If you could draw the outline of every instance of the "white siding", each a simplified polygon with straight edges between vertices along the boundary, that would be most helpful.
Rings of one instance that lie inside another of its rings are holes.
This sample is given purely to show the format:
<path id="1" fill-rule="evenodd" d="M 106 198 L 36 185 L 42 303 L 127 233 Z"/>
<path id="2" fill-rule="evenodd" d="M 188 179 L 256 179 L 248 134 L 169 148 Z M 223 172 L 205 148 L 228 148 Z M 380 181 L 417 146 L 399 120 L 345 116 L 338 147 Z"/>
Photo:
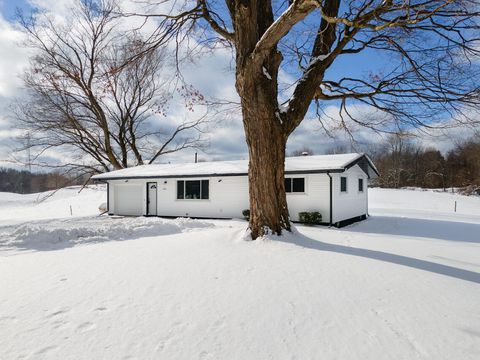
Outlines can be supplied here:
<path id="1" fill-rule="evenodd" d="M 227 218 L 242 218 L 242 210 L 249 208 L 248 184 L 248 176 L 226 176 L 228 177 L 194 178 L 167 178 L 132 180 L 110 180 L 110 213 L 121 215 L 146 215 L 146 182 L 157 182 L 157 207 L 159 216 L 177 216 Z M 333 173 L 333 223 L 353 217 L 367 214 L 367 179 L 365 174 L 357 165 L 342 174 Z M 322 221 L 327 224 L 330 220 L 329 187 L 329 178 L 327 174 L 316 174 L 288 176 L 286 177 L 305 177 L 305 193 L 287 193 L 287 200 L 292 221 L 298 221 L 298 213 L 304 211 L 319 211 L 322 215 Z M 177 200 L 177 180 L 209 180 L 209 200 Z M 340 175 L 348 177 L 348 192 L 340 194 Z M 364 193 L 358 193 L 358 178 L 364 178 Z M 125 192 L 125 195 L 117 195 Z"/>
<path id="2" fill-rule="evenodd" d="M 332 174 L 333 178 L 333 215 L 332 222 L 334 223 L 355 217 L 367 214 L 368 210 L 367 197 L 367 182 L 368 180 L 366 175 L 357 164 L 343 173 L 338 173 Z M 340 192 L 340 177 L 347 177 L 347 192 Z M 363 192 L 358 192 L 358 179 L 363 178 Z"/>
<path id="3" fill-rule="evenodd" d="M 179 216 L 202 217 L 231 218 L 242 218 L 242 210 L 249 208 L 248 191 L 248 178 L 245 176 L 240 177 L 226 177 L 177 179 L 173 178 L 155 179 L 132 179 L 128 180 L 128 184 L 123 180 L 115 180 L 109 181 L 110 185 L 110 213 L 120 215 L 118 206 L 116 205 L 117 199 L 117 193 L 126 191 L 132 193 L 130 186 L 141 190 L 141 195 L 136 199 L 142 203 L 141 212 L 138 213 L 138 203 L 136 200 L 134 206 L 135 210 L 130 214 L 122 214 L 125 215 L 146 215 L 146 182 L 157 182 L 157 214 L 160 216 Z M 209 200 L 179 200 L 176 198 L 177 194 L 177 180 L 209 180 Z M 130 194 L 126 196 L 130 199 Z"/>
<path id="4" fill-rule="evenodd" d="M 322 216 L 322 222 L 329 222 L 329 177 L 325 174 L 312 174 L 308 175 L 297 175 L 293 176 L 286 175 L 287 178 L 304 177 L 305 179 L 305 193 L 287 193 L 287 201 L 291 220 L 298 221 L 298 213 L 304 211 L 319 211 Z"/>
<path id="5" fill-rule="evenodd" d="M 158 216 L 179 216 L 202 217 L 231 218 L 242 218 L 242 210 L 249 208 L 248 191 L 248 178 L 245 176 L 236 177 L 191 178 L 185 179 L 159 179 L 158 190 Z M 177 192 L 177 180 L 202 180 L 209 179 L 209 200 L 180 200 L 176 198 Z"/>

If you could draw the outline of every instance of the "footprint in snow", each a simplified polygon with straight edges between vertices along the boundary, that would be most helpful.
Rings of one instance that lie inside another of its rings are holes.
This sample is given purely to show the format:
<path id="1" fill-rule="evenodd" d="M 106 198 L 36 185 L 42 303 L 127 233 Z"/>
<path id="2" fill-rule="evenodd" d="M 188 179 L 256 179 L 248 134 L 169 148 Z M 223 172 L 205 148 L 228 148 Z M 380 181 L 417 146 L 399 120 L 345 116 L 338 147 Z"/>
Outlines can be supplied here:
<path id="1" fill-rule="evenodd" d="M 97 327 L 94 323 L 86 322 L 81 324 L 77 327 L 77 330 L 82 333 L 87 332 L 93 330 Z"/>
<path id="2" fill-rule="evenodd" d="M 47 346 L 37 350 L 34 354 L 35 356 L 48 354 L 49 353 L 57 349 L 57 346 Z"/>
<path id="3" fill-rule="evenodd" d="M 66 308 L 67 309 L 62 309 L 54 312 L 47 315 L 46 318 L 53 318 L 64 315 L 70 311 L 70 309 Z"/>
<path id="4" fill-rule="evenodd" d="M 9 322 L 16 322 L 17 320 L 18 319 L 14 316 L 0 316 L 0 323 Z"/>

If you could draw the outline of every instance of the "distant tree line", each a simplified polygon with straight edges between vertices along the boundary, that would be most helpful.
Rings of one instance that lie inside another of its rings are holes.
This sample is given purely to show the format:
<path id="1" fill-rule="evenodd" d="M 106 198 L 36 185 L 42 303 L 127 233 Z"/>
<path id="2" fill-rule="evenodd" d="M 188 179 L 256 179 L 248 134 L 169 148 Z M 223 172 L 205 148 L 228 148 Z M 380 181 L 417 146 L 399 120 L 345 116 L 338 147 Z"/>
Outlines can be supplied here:
<path id="1" fill-rule="evenodd" d="M 80 178 L 72 178 L 66 175 L 57 172 L 41 173 L 35 173 L 24 170 L 18 170 L 6 168 L 0 168 L 0 192 L 10 192 L 26 194 L 29 193 L 34 193 L 57 189 L 66 186 L 83 184 L 86 179 Z"/>
<path id="2" fill-rule="evenodd" d="M 371 144 L 365 146 L 365 150 L 372 158 L 380 174 L 378 178 L 373 180 L 370 185 L 387 188 L 415 187 L 448 189 L 453 187 L 462 188 L 466 193 L 480 193 L 480 139 L 471 139 L 460 143 L 444 155 L 439 150 L 432 147 L 424 147 L 401 135 L 395 135 L 382 144 L 375 147 Z M 0 168 L 0 192 L 31 193 L 41 192 L 56 189 L 67 186 L 84 184 L 87 178 L 83 176 L 77 177 L 56 172 L 41 173 L 5 168 Z M 289 154 L 290 156 L 313 155 L 314 151 L 306 146 Z M 337 146 L 336 148 L 328 149 L 325 153 L 345 153 L 351 151 L 344 146 Z"/>
<path id="3" fill-rule="evenodd" d="M 455 187 L 466 188 L 467 191 L 476 192 L 480 191 L 480 139 L 471 139 L 460 143 L 444 155 L 437 149 L 430 147 L 423 147 L 400 136 L 395 136 L 389 139 L 388 143 L 384 144 L 374 151 L 372 157 L 381 176 L 373 181 L 371 185 L 389 188 L 411 187 L 434 188 L 441 188 L 445 189 Z"/>

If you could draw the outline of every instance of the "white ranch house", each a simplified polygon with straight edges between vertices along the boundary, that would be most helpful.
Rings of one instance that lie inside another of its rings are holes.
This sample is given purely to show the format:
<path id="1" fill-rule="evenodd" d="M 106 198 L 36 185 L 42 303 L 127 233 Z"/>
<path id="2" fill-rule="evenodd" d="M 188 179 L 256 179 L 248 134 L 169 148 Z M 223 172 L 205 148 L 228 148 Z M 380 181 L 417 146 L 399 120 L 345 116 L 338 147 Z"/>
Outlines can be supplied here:
<path id="1" fill-rule="evenodd" d="M 145 165 L 114 171 L 94 176 L 93 180 L 107 183 L 107 207 L 109 215 L 219 218 L 242 218 L 242 211 L 249 208 L 248 183 L 248 160 L 211 162 Z M 367 181 L 371 178 L 376 177 L 378 173 L 372 161 L 365 154 L 353 153 L 347 154 L 289 157 L 285 162 L 285 181 L 289 211 L 292 221 L 298 221 L 298 213 L 305 211 L 319 211 L 322 216 L 322 222 L 327 225 L 341 226 L 354 221 L 365 219 L 368 213 Z"/>

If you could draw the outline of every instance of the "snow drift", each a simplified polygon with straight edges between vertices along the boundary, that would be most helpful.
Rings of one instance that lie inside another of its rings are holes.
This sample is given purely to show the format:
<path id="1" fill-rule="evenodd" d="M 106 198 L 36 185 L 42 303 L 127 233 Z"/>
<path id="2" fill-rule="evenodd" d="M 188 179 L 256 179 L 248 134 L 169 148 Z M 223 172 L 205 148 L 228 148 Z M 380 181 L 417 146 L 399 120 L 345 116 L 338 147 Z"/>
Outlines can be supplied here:
<path id="1" fill-rule="evenodd" d="M 43 250 L 48 249 L 55 249 L 82 244 L 109 241 L 132 239 L 174 234 L 194 230 L 213 227 L 212 223 L 203 221 L 184 218 L 171 219 L 151 218 L 128 218 L 103 216 L 99 217 L 78 218 L 74 219 L 50 221 L 40 221 L 0 228 L 0 248 L 11 248 Z"/>

